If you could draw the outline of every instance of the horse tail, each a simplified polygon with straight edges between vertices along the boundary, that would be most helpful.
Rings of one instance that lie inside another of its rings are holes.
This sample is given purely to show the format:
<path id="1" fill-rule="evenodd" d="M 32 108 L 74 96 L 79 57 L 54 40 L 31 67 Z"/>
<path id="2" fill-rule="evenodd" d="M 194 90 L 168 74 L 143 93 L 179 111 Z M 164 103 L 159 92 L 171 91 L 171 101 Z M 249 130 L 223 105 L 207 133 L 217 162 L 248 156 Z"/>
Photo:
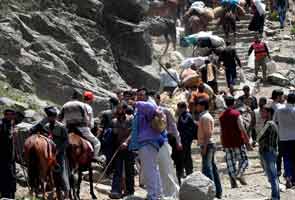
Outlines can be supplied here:
<path id="1" fill-rule="evenodd" d="M 29 150 L 28 155 L 28 169 L 29 185 L 30 185 L 32 189 L 38 189 L 39 182 L 38 177 L 39 179 L 39 172 L 40 170 L 38 166 L 39 160 L 38 152 L 37 151 L 35 147 L 36 146 L 32 146 Z"/>

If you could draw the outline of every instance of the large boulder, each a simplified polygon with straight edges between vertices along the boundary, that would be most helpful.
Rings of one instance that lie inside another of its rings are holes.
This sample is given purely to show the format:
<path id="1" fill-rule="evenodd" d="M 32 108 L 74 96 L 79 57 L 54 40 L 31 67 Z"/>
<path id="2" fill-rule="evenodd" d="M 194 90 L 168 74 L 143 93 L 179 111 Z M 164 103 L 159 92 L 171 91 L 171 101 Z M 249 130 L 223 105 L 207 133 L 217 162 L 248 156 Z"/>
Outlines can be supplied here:
<path id="1" fill-rule="evenodd" d="M 138 23 L 143 20 L 144 17 L 149 8 L 148 4 L 149 5 L 148 0 L 126 0 L 122 1 L 114 0 L 103 0 L 104 5 L 105 7 L 104 11 L 105 15 L 111 15 L 116 16 L 124 20 L 136 23 Z"/>
<path id="2" fill-rule="evenodd" d="M 107 19 L 106 28 L 109 34 L 110 40 L 112 45 L 112 49 L 115 55 L 118 64 L 119 72 L 125 81 L 131 86 L 136 88 L 143 87 L 156 90 L 159 88 L 160 84 L 159 75 L 160 69 L 159 65 L 155 60 L 153 56 L 153 51 L 152 42 L 151 38 L 149 34 L 145 29 L 138 25 L 124 20 L 119 19 L 115 17 L 108 17 Z M 118 33 L 121 35 L 118 37 Z"/>
<path id="3" fill-rule="evenodd" d="M 58 104 L 62 104 L 72 95 L 73 89 L 78 89 L 81 94 L 85 90 L 91 90 L 96 96 L 96 101 L 93 108 L 97 112 L 106 108 L 106 103 L 108 98 L 114 94 L 110 91 L 128 87 L 126 83 L 117 71 L 117 67 L 110 44 L 103 34 L 97 31 L 96 22 L 82 18 L 67 12 L 60 12 L 57 10 L 52 9 L 44 12 L 33 12 L 28 15 L 14 13 L 4 22 L 0 22 L 0 43 L 4 48 L 0 48 L 0 57 L 5 62 L 1 62 L 0 70 L 4 73 L 8 82 L 14 87 L 27 92 L 34 92 L 42 99 L 48 100 Z"/>
<path id="4" fill-rule="evenodd" d="M 179 200 L 196 200 L 194 199 L 203 200 L 214 200 L 216 191 L 215 190 L 214 182 L 201 173 L 199 172 L 195 172 L 187 177 L 183 182 L 183 183 L 180 189 L 179 196 Z"/>
<path id="5" fill-rule="evenodd" d="M 286 86 L 290 85 L 290 82 L 286 77 L 279 73 L 271 73 L 273 74 L 269 74 L 267 77 L 267 80 L 271 83 L 277 85 L 286 87 Z"/>

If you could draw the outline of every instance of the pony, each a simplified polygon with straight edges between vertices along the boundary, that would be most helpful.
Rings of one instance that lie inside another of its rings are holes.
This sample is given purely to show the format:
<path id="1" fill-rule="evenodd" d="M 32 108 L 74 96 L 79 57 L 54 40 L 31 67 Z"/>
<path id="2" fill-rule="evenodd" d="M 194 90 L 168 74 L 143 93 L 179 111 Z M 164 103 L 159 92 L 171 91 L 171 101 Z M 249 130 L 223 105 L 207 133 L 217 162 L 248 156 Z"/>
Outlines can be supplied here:
<path id="1" fill-rule="evenodd" d="M 80 199 L 80 187 L 82 180 L 82 173 L 84 170 L 88 170 L 89 172 L 90 192 L 92 199 L 97 199 L 95 193 L 94 195 L 93 180 L 93 173 L 91 164 L 94 153 L 92 146 L 88 141 L 82 138 L 82 137 L 75 133 L 69 133 L 69 143 L 67 151 L 68 159 L 69 159 L 70 177 L 70 185 L 71 189 L 70 194 L 70 199 L 72 199 L 76 200 Z M 78 181 L 76 185 L 75 181 L 75 177 L 74 179 L 75 172 L 78 172 Z"/>
<path id="2" fill-rule="evenodd" d="M 167 53 L 170 43 L 171 40 L 173 45 L 174 50 L 176 50 L 177 34 L 176 29 L 176 25 L 174 20 L 162 17 L 147 17 L 143 23 L 142 21 L 142 26 L 146 28 L 152 36 L 154 36 L 158 37 L 163 35 L 165 37 L 166 45 L 166 46 L 162 55 L 164 55 Z"/>
<path id="3" fill-rule="evenodd" d="M 234 41 L 236 38 L 236 15 L 231 11 L 227 11 L 229 12 L 225 12 L 224 16 L 221 18 L 221 22 L 223 30 L 225 34 L 225 40 L 228 41 L 230 34 L 231 33 L 235 34 L 234 35 Z"/>
<path id="4" fill-rule="evenodd" d="M 184 12 L 185 2 L 184 0 L 166 0 L 164 1 L 159 1 L 151 2 L 150 5 L 149 12 L 148 10 L 147 16 L 154 16 L 169 17 L 176 21 L 179 16 L 180 18 L 181 12 Z"/>
<path id="5" fill-rule="evenodd" d="M 46 196 L 46 190 L 52 189 L 52 191 L 54 187 L 53 172 L 54 168 L 57 166 L 56 153 L 57 153 L 55 143 L 54 145 L 53 141 L 40 134 L 34 134 L 26 139 L 24 146 L 24 158 L 28 168 L 29 186 L 30 186 L 32 195 L 37 196 L 41 189 L 43 196 L 43 200 Z"/>

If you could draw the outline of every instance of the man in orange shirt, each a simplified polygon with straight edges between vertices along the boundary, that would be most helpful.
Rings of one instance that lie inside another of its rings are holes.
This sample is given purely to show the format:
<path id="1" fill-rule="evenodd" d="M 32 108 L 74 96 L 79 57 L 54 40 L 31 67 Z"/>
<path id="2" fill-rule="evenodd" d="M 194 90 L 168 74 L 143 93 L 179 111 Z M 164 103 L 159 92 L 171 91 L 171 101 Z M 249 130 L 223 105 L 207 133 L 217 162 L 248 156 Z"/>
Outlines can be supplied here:
<path id="1" fill-rule="evenodd" d="M 213 140 L 214 124 L 214 119 L 208 110 L 209 108 L 209 101 L 205 99 L 198 99 L 195 103 L 197 112 L 201 113 L 200 114 L 200 118 L 198 124 L 198 144 L 200 145 L 202 160 L 202 173 L 212 180 L 215 184 L 216 190 L 216 197 L 220 199 L 222 198 L 222 188 L 218 171 L 217 167 L 215 163 L 215 156 L 216 148 L 215 144 Z"/>
<path id="2" fill-rule="evenodd" d="M 209 101 L 209 96 L 205 91 L 205 89 L 204 84 L 200 84 L 197 91 L 193 91 L 191 94 L 189 101 L 189 108 L 191 113 L 192 113 L 194 120 L 198 120 L 199 116 L 199 114 L 196 110 L 194 105 L 194 101 L 195 102 L 199 99 L 205 99 Z"/>

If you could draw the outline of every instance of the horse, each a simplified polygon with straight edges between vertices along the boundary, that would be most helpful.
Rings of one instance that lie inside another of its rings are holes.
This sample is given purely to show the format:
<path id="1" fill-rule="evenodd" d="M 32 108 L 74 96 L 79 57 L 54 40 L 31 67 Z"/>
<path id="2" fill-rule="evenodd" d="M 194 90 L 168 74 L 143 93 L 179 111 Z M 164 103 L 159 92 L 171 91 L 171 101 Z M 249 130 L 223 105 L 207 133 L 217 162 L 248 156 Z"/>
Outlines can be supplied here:
<path id="1" fill-rule="evenodd" d="M 236 15 L 231 11 L 227 11 L 229 12 L 225 12 L 224 16 L 221 18 L 221 22 L 223 30 L 225 34 L 225 40 L 227 41 L 229 39 L 230 33 L 233 33 L 234 35 L 234 41 L 236 38 Z"/>
<path id="2" fill-rule="evenodd" d="M 148 17 L 142 22 L 141 26 L 145 27 L 149 32 L 152 36 L 154 36 L 158 37 L 163 35 L 165 37 L 166 45 L 165 49 L 162 55 L 164 55 L 166 54 L 170 44 L 170 41 L 172 41 L 173 47 L 175 51 L 176 49 L 177 35 L 176 30 L 176 26 L 175 22 L 171 19 L 166 18 L 162 17 Z"/>
<path id="3" fill-rule="evenodd" d="M 167 0 L 163 1 L 159 1 L 151 2 L 150 5 L 149 12 L 148 10 L 147 16 L 154 16 L 169 17 L 176 21 L 177 19 L 179 9 L 180 11 L 185 5 L 185 1 L 183 0 Z"/>
<path id="4" fill-rule="evenodd" d="M 89 172 L 90 192 L 92 199 L 97 199 L 95 193 L 94 195 L 93 180 L 93 173 L 91 164 L 94 153 L 92 146 L 88 141 L 82 138 L 82 137 L 75 133 L 69 133 L 69 143 L 67 151 L 68 159 L 69 159 L 70 177 L 70 185 L 71 189 L 70 194 L 70 199 L 74 199 L 76 200 L 80 199 L 80 187 L 82 180 L 82 173 L 84 170 L 88 170 Z M 78 181 L 76 185 L 75 182 L 74 175 L 77 170 L 78 172 Z"/>
<path id="5" fill-rule="evenodd" d="M 27 138 L 24 145 L 24 158 L 28 168 L 29 185 L 31 189 L 30 193 L 37 195 L 41 189 L 43 195 L 43 199 L 45 199 L 46 193 L 46 189 L 54 189 L 53 170 L 57 166 L 56 153 L 57 153 L 55 143 L 54 145 L 53 141 L 40 134 L 36 134 Z"/>

